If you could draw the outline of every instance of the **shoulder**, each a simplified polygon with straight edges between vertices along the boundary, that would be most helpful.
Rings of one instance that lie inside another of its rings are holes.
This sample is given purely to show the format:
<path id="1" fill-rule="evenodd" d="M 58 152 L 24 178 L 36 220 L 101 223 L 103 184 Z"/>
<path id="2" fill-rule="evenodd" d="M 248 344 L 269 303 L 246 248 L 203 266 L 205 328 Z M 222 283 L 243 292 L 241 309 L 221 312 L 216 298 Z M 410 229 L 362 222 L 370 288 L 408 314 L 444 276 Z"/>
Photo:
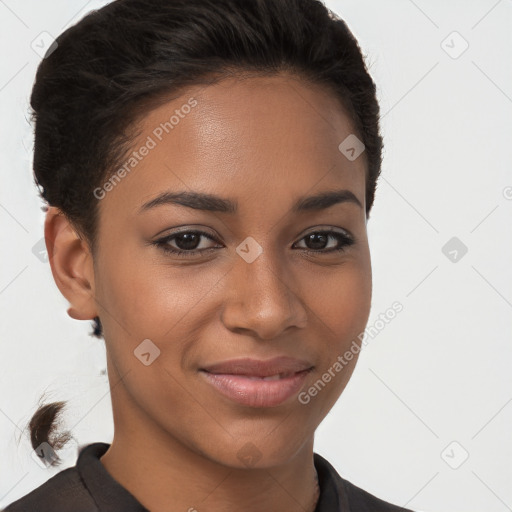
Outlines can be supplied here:
<path id="1" fill-rule="evenodd" d="M 413 512 L 413 511 L 385 501 L 358 487 L 345 479 L 342 479 L 345 490 L 346 490 L 348 501 L 350 505 L 350 510 L 356 512 Z"/>
<path id="2" fill-rule="evenodd" d="M 340 476 L 336 470 L 326 459 L 315 453 L 315 464 L 323 492 L 321 494 L 319 506 L 317 508 L 317 512 L 340 510 L 350 512 L 413 512 L 413 511 L 385 501 L 366 491 Z"/>
<path id="3" fill-rule="evenodd" d="M 34 490 L 7 506 L 2 512 L 68 512 L 71 510 L 74 512 L 96 512 L 99 510 L 85 487 L 75 466 L 59 472 Z"/>

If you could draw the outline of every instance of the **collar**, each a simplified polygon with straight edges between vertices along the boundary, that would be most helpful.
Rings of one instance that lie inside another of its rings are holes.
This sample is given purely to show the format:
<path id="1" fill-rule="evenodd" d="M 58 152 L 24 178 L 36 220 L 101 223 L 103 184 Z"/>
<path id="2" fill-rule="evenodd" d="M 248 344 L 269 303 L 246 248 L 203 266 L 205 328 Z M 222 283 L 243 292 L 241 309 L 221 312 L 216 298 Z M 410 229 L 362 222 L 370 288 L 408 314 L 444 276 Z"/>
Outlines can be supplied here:
<path id="1" fill-rule="evenodd" d="M 99 459 L 107 450 L 111 445 L 103 442 L 96 442 L 80 448 L 76 466 L 81 478 L 96 504 L 100 512 L 118 512 L 122 510 L 124 512 L 148 512 L 129 491 L 113 478 Z"/>

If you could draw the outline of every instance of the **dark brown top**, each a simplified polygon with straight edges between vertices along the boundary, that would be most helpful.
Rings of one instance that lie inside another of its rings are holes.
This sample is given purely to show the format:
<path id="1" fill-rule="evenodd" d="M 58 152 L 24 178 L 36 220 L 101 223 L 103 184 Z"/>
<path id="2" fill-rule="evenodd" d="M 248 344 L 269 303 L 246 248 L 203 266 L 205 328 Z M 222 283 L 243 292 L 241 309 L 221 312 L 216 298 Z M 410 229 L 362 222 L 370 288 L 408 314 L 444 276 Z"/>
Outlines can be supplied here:
<path id="1" fill-rule="evenodd" d="M 80 450 L 76 465 L 62 471 L 23 497 L 7 506 L 3 512 L 148 512 L 133 495 L 111 476 L 99 459 L 109 448 L 110 444 L 98 442 L 83 446 Z M 413 511 L 383 501 L 342 478 L 325 458 L 314 452 L 314 463 L 318 475 L 320 494 L 315 512 L 411 512 Z"/>

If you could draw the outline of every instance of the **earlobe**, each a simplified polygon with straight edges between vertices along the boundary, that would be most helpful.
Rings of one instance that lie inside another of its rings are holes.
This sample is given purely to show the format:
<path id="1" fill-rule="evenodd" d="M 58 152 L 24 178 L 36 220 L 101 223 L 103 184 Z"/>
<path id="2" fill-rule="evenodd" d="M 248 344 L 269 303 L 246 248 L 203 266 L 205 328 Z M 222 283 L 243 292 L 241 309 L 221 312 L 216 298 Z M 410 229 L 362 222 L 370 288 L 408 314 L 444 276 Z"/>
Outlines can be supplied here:
<path id="1" fill-rule="evenodd" d="M 94 280 L 94 271 L 92 257 L 87 242 L 80 238 L 63 212 L 56 207 L 50 206 L 46 214 L 44 230 L 47 251 L 53 277 L 60 291 L 69 302 L 70 306 L 67 311 L 70 317 L 79 320 L 90 320 L 98 315 L 95 299 Z"/>

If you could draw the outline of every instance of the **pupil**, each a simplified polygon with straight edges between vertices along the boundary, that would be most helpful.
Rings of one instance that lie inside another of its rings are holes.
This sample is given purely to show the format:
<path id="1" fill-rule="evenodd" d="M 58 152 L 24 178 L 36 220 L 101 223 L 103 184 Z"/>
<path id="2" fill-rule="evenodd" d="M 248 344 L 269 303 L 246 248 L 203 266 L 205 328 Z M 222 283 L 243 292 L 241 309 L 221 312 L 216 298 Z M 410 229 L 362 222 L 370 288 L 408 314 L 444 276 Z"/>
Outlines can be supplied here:
<path id="1" fill-rule="evenodd" d="M 326 235 L 322 234 L 312 234 L 307 237 L 306 242 L 309 248 L 314 249 L 320 249 L 325 248 L 325 245 L 327 242 L 328 237 Z M 313 247 L 309 247 L 308 241 L 312 241 L 313 243 Z M 318 238 L 320 241 L 319 245 L 314 241 L 318 242 Z"/>
<path id="2" fill-rule="evenodd" d="M 176 242 L 177 246 L 181 249 L 187 250 L 187 249 L 191 250 L 195 249 L 198 245 L 199 237 L 197 234 L 191 233 L 184 233 L 186 234 L 181 234 L 176 237 Z"/>

